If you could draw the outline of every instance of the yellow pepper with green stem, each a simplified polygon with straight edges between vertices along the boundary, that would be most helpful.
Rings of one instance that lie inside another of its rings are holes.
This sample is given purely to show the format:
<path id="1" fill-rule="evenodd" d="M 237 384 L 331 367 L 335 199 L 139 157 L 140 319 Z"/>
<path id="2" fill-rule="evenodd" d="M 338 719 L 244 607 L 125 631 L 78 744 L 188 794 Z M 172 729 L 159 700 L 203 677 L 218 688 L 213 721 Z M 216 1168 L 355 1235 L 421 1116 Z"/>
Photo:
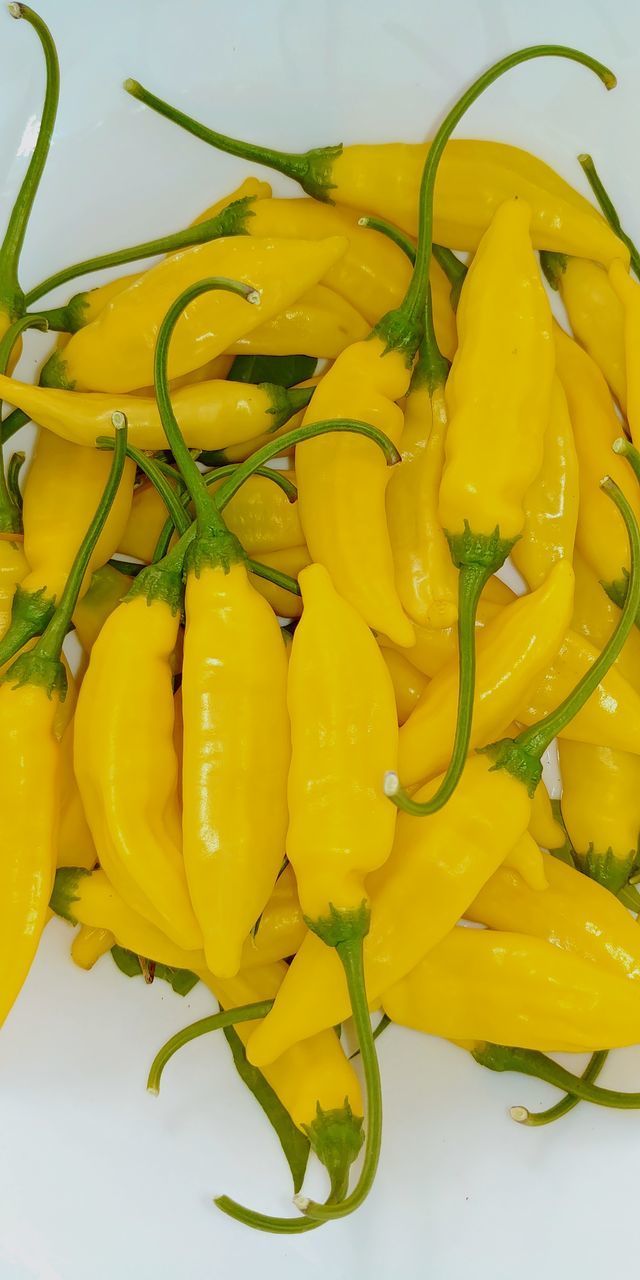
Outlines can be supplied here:
<path id="1" fill-rule="evenodd" d="M 622 306 L 609 280 L 607 272 L 599 263 L 584 258 L 542 253 L 541 264 L 552 287 L 559 290 L 574 336 L 596 364 L 605 378 L 623 413 L 626 413 L 626 377 L 624 343 L 624 315 Z"/>

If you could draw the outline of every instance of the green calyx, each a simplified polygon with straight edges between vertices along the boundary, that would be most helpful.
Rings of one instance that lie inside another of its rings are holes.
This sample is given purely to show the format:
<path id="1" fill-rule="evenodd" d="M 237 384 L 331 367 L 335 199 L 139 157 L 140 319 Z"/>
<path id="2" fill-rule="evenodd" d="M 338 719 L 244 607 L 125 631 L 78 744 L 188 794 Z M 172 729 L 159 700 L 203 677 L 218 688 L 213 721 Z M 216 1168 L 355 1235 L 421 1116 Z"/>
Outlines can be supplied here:
<path id="1" fill-rule="evenodd" d="M 82 878 L 91 874 L 85 868 L 65 867 L 56 871 L 53 888 L 49 904 L 52 911 L 57 915 L 75 925 L 79 922 L 73 911 L 73 903 L 79 900 L 78 885 Z"/>
<path id="2" fill-rule="evenodd" d="M 559 290 L 562 277 L 566 269 L 568 261 L 568 255 L 561 253 L 546 251 L 541 251 L 539 256 L 541 267 L 549 285 L 555 291 Z"/>
<path id="3" fill-rule="evenodd" d="M 629 586 L 629 572 L 624 568 L 620 578 L 610 582 L 601 582 L 601 585 L 609 598 L 618 608 L 623 609 L 627 597 Z M 640 628 L 640 609 L 635 616 L 635 625 Z"/>
<path id="4" fill-rule="evenodd" d="M 514 739 L 506 738 L 478 750 L 480 754 L 486 754 L 492 761 L 492 771 L 504 770 L 523 784 L 529 796 L 533 798 L 534 794 L 542 776 L 542 767 L 539 757 L 532 755 Z"/>
<path id="5" fill-rule="evenodd" d="M 174 616 L 182 610 L 184 591 L 182 564 L 178 567 L 168 566 L 166 560 L 145 567 L 134 580 L 122 602 L 126 603 L 143 596 L 149 606 L 157 602 L 164 602 Z"/>
<path id="6" fill-rule="evenodd" d="M 304 916 L 305 924 L 313 932 L 328 946 L 336 948 L 345 943 L 349 943 L 358 939 L 362 939 L 368 934 L 370 925 L 370 908 L 367 901 L 363 900 L 359 907 L 353 910 L 337 909 L 333 904 L 329 904 L 329 912 L 327 916 L 314 919 Z"/>
<path id="7" fill-rule="evenodd" d="M 229 572 L 233 565 L 246 562 L 246 554 L 238 538 L 221 523 L 219 527 L 214 527 L 201 533 L 197 533 L 190 546 L 185 560 L 187 572 L 199 577 L 204 569 L 211 568 L 222 569 L 225 574 Z"/>
<path id="8" fill-rule="evenodd" d="M 264 383 L 262 388 L 268 396 L 270 403 L 267 411 L 273 418 L 273 423 L 268 431 L 275 431 L 285 424 L 290 418 L 308 405 L 314 392 L 314 388 L 288 388 L 274 384 Z"/>
<path id="9" fill-rule="evenodd" d="M 590 878 L 594 880 L 616 895 L 627 883 L 631 874 L 636 861 L 637 849 L 630 850 L 624 857 L 617 856 L 610 847 L 604 852 L 596 851 L 592 844 L 584 854 L 574 850 L 574 855 L 580 870 Z"/>
<path id="10" fill-rule="evenodd" d="M 46 361 L 41 370 L 38 384 L 43 387 L 67 390 L 75 390 L 75 380 L 69 378 L 63 352 L 55 350 Z"/>
<path id="11" fill-rule="evenodd" d="M 355 1116 L 346 1097 L 343 1107 L 326 1111 L 317 1103 L 316 1116 L 311 1124 L 302 1127 L 308 1137 L 313 1151 L 329 1173 L 332 1200 L 342 1200 L 346 1194 L 350 1167 L 359 1154 L 364 1141 L 363 1124 L 363 1117 Z"/>
<path id="12" fill-rule="evenodd" d="M 4 665 L 33 637 L 41 635 L 51 619 L 55 610 L 55 599 L 45 594 L 46 589 L 43 587 L 34 592 L 26 591 L 18 584 L 13 598 L 11 620 L 8 630 L 0 642 L 0 665 Z"/>
<path id="13" fill-rule="evenodd" d="M 188 132 L 220 150 L 255 163 L 263 164 L 298 182 L 306 193 L 319 201 L 331 202 L 328 193 L 334 186 L 331 177 L 334 162 L 342 153 L 342 145 L 316 148 L 303 153 L 289 153 L 259 146 L 234 139 L 209 128 L 157 97 L 135 80 L 130 78 L 124 81 L 124 88 L 130 95 Z"/>
<path id="14" fill-rule="evenodd" d="M 68 682 L 65 667 L 59 658 L 39 652 L 35 649 L 26 653 L 21 653 L 11 665 L 0 677 L 0 682 L 6 683 L 15 689 L 27 685 L 42 687 L 50 698 L 56 695 L 61 702 L 65 700 Z"/>
<path id="15" fill-rule="evenodd" d="M 517 539 L 502 539 L 498 525 L 490 535 L 482 533 L 474 533 L 465 519 L 463 533 L 452 533 L 445 531 L 454 565 L 460 569 L 476 566 L 484 570 L 490 576 L 498 570 L 507 558 Z"/>

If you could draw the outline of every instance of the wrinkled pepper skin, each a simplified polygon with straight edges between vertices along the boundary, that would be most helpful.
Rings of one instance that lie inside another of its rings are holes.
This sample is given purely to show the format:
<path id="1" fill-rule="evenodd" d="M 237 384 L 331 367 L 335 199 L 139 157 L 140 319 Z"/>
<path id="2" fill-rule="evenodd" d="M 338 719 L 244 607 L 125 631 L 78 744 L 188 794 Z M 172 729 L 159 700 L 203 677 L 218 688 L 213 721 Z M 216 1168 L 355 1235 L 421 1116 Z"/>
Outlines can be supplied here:
<path id="1" fill-rule="evenodd" d="M 599 263 L 582 258 L 568 257 L 563 269 L 558 276 L 559 290 L 575 337 L 599 368 L 624 413 L 626 411 L 626 380 L 623 307 L 610 282 L 607 273 Z"/>
<path id="2" fill-rule="evenodd" d="M 371 927 L 363 943 L 367 994 L 371 1003 L 408 972 L 453 928 L 485 883 L 527 830 L 532 805 L 524 786 L 504 770 L 494 770 L 488 755 L 471 755 L 456 790 L 444 809 L 419 820 L 403 813 L 399 814 L 393 850 L 385 865 L 366 881 L 371 904 Z M 338 956 L 311 932 L 305 939 L 289 969 L 273 1009 L 249 1041 L 248 1056 L 257 1065 L 272 1060 L 287 1047 L 348 1016 L 350 1007 L 345 976 Z M 438 784 L 435 780 L 416 794 L 419 801 L 430 795 Z"/>
<path id="3" fill-rule="evenodd" d="M 269 384 L 255 385 L 215 380 L 184 384 L 172 398 L 173 407 L 189 448 L 215 450 L 250 440 L 262 433 L 271 433 L 307 403 L 308 396 Z M 0 394 L 29 414 L 52 434 L 72 444 L 94 447 L 97 437 L 114 435 L 111 420 L 114 410 L 123 411 L 127 417 L 130 444 L 144 450 L 166 449 L 166 439 L 153 395 L 126 395 L 96 392 L 74 392 L 25 384 L 0 376 Z"/>
<path id="4" fill-rule="evenodd" d="M 568 628 L 573 608 L 573 570 L 568 559 L 555 564 L 542 586 L 510 604 L 480 632 L 476 642 L 477 663 L 471 747 L 484 746 L 501 736 L 514 717 L 531 688 L 554 660 Z M 448 664 L 432 679 L 400 733 L 399 746 L 399 776 L 404 786 L 410 786 L 443 771 L 451 753 L 455 729 L 458 686 L 457 664 Z"/>
<path id="5" fill-rule="evenodd" d="M 486 1040 L 549 1052 L 581 1052 L 620 1047 L 637 1043 L 640 1008 L 640 988 L 540 939 L 517 933 L 457 928 L 408 975 L 382 997 L 386 1015 L 405 1026 L 456 1041 Z"/>
<path id="6" fill-rule="evenodd" d="M 557 375 L 553 380 L 549 418 L 544 436 L 542 467 L 527 493 L 525 500 L 525 520 L 521 536 L 515 544 L 511 554 L 513 562 L 531 590 L 539 587 L 546 577 L 551 567 L 561 559 L 572 559 L 574 547 L 579 505 L 579 480 L 578 461 L 566 397 Z"/>
<path id="7" fill-rule="evenodd" d="M 371 628 L 381 631 L 400 645 L 410 645 L 415 637 L 412 626 L 403 609 L 396 590 L 392 551 L 386 522 L 385 495 L 390 473 L 380 449 L 371 441 L 350 433 L 332 434 L 305 441 L 296 448 L 295 462 L 300 519 L 312 560 L 328 569 L 337 591 L 355 607 Z M 397 349 L 385 354 L 385 343 L 376 336 L 348 348 L 324 376 L 304 416 L 304 425 L 344 415 L 377 426 L 398 446 L 403 428 L 403 413 L 396 403 L 408 391 L 410 372 L 403 356 Z"/>
<path id="8" fill-rule="evenodd" d="M 440 521 L 448 535 L 494 535 L 497 529 L 502 540 L 512 540 L 523 532 L 525 496 L 542 465 L 544 431 L 549 415 L 554 366 L 550 308 L 531 246 L 530 230 L 531 210 L 523 201 L 510 200 L 499 208 L 484 236 L 464 281 L 457 313 L 459 343 L 446 386 L 448 421 L 439 508 Z"/>
<path id="9" fill-rule="evenodd" d="M 603 970 L 626 979 L 640 980 L 640 940 L 637 926 L 632 916 L 614 895 L 597 883 L 551 855 L 542 853 L 548 887 L 542 895 L 531 890 L 517 873 L 504 867 L 499 868 L 486 883 L 464 913 L 466 918 L 494 929 L 512 931 L 544 939 Z"/>
<path id="10" fill-rule="evenodd" d="M 578 861 L 586 873 L 616 892 L 626 883 L 636 860 L 640 838 L 640 756 L 578 742 L 564 741 L 558 743 L 559 761 L 563 784 L 562 813 L 567 832 Z"/>
<path id="11" fill-rule="evenodd" d="M 611 503 L 599 487 L 601 478 L 608 473 L 623 491 L 637 518 L 640 514 L 640 499 L 637 483 L 627 463 L 612 451 L 612 444 L 621 433 L 621 425 L 604 378 L 591 357 L 555 324 L 554 331 L 557 371 L 567 397 L 579 467 L 580 499 L 576 537 L 576 546 L 599 580 L 608 585 L 620 582 L 629 566 L 629 550 L 623 527 Z"/>
<path id="12" fill-rule="evenodd" d="M 91 390 L 121 393 L 153 384 L 153 353 L 160 324 L 174 298 L 191 284 L 206 277 L 222 276 L 240 281 L 260 292 L 260 303 L 251 306 L 236 295 L 220 291 L 196 300 L 176 326 L 167 369 L 171 378 L 190 372 L 229 348 L 234 341 L 277 314 L 316 283 L 344 253 L 348 243 L 340 236 L 317 242 L 295 240 L 279 241 L 251 239 L 243 236 L 229 237 L 194 246 L 158 263 L 116 297 L 99 313 L 96 319 L 76 333 L 43 375 L 44 384 L 75 390 Z"/>
<path id="13" fill-rule="evenodd" d="M 288 786 L 289 816 L 286 851 L 295 870 L 303 913 L 314 922 L 329 917 L 331 907 L 356 912 L 364 900 L 363 876 L 383 864 L 391 851 L 397 812 L 382 790 L 385 771 L 396 767 L 398 731 L 392 684 L 376 641 L 353 607 L 337 593 L 325 568 L 312 564 L 300 576 L 304 607 L 301 621 L 296 629 L 289 664 L 288 705 L 291 722 L 292 752 Z"/>
<path id="14" fill-rule="evenodd" d="M 46 430 L 40 429 L 24 489 L 23 521 L 24 525 L 24 551 L 31 570 L 21 582 L 21 593 L 40 592 L 55 600 L 62 590 L 76 553 L 80 538 L 94 511 L 104 488 L 111 464 L 112 453 L 79 448 Z M 94 571 L 106 562 L 116 550 L 129 515 L 132 500 L 135 465 L 127 459 L 118 492 L 91 559 L 82 590 L 87 590 Z"/>
<path id="15" fill-rule="evenodd" d="M 161 598 L 149 602 L 142 594 L 124 601 L 109 617 L 95 642 L 76 709 L 74 758 L 77 781 L 100 864 L 123 899 L 186 950 L 202 947 L 202 938 L 189 898 L 181 850 L 181 836 L 177 789 L 177 761 L 173 741 L 174 708 L 171 661 L 178 635 L 181 614 Z"/>
<path id="16" fill-rule="evenodd" d="M 287 823 L 286 788 L 290 754 L 290 734 L 286 705 L 287 657 L 275 616 L 263 598 L 253 589 L 243 562 L 237 561 L 228 568 L 205 566 L 188 574 L 186 594 L 186 628 L 183 657 L 182 705 L 184 730 L 183 753 L 183 840 L 185 864 L 192 901 L 203 935 L 208 967 L 220 977 L 233 977 L 239 969 L 243 942 L 269 898 L 282 861 Z"/>
<path id="17" fill-rule="evenodd" d="M 0 534 L 0 640 L 4 635 L 10 623 L 12 604 L 16 588 L 26 575 L 29 567 L 24 553 L 22 536 L 18 535 L 7 536 Z"/>

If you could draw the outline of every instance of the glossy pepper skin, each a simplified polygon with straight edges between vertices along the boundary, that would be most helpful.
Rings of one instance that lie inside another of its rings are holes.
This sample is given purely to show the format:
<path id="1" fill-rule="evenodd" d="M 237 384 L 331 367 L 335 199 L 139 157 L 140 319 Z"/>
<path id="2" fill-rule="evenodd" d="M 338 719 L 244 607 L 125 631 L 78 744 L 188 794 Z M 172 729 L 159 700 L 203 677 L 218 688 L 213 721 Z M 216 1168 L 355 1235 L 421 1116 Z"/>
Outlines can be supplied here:
<path id="1" fill-rule="evenodd" d="M 213 450 L 252 439 L 257 435 L 274 431 L 308 403 L 310 393 L 302 390 L 215 380 L 184 385 L 174 395 L 174 408 L 189 447 Z M 146 451 L 166 448 L 166 440 L 155 401 L 152 397 L 95 392 L 71 392 L 53 388 L 35 386 L 0 377 L 0 394 L 24 410 L 51 433 L 72 444 L 94 447 L 97 437 L 112 435 L 111 418 L 114 410 L 125 412 L 130 423 L 130 443 Z"/>
<path id="2" fill-rule="evenodd" d="M 227 349 L 233 356 L 255 354 L 275 356 L 296 355 L 300 354 L 333 360 L 349 345 L 365 338 L 370 328 L 358 311 L 344 298 L 322 284 L 318 284 L 281 310 L 274 317 L 231 344 Z"/>
<path id="3" fill-rule="evenodd" d="M 22 536 L 13 534 L 9 536 L 5 535 L 0 535 L 0 640 L 3 637 L 10 623 L 12 604 L 16 588 L 28 572 L 28 564 L 24 553 Z"/>
<path id="4" fill-rule="evenodd" d="M 535 248 L 576 254 L 608 264 L 617 256 L 628 262 L 628 252 L 593 206 L 539 158 L 515 146 L 481 140 L 456 139 L 448 141 L 441 164 L 435 196 L 434 241 L 454 249 L 475 251 L 481 237 L 496 210 L 505 201 L 518 196 L 531 204 Z M 320 147 L 304 153 L 288 153 L 237 140 L 206 127 L 156 97 L 136 81 L 126 82 L 127 91 L 153 109 L 219 149 L 282 172 L 299 183 L 308 194 L 321 201 L 335 202 L 382 216 L 413 235 L 417 228 L 417 198 L 421 175 L 430 144 L 386 143 Z"/>
<path id="5" fill-rule="evenodd" d="M 563 783 L 562 813 L 567 832 L 579 864 L 586 873 L 616 892 L 626 883 L 636 861 L 640 836 L 640 757 L 605 747 L 567 741 L 559 743 L 559 761 Z"/>
<path id="6" fill-rule="evenodd" d="M 609 597 L 585 560 L 577 552 L 574 558 L 575 583 L 573 628 L 598 649 L 602 649 L 615 629 L 619 616 L 619 608 Z M 636 692 L 640 692 L 640 636 L 636 629 L 631 631 L 614 666 Z"/>
<path id="7" fill-rule="evenodd" d="M 252 575 L 253 586 L 267 601 L 275 613 L 281 618 L 299 618 L 302 612 L 302 601 L 299 594 L 294 594 L 281 586 L 257 575 Z M 304 568 L 310 564 L 310 557 L 306 544 L 271 552 L 264 552 L 255 557 L 258 563 L 285 573 L 296 580 Z"/>
<path id="8" fill-rule="evenodd" d="M 563 952 L 544 940 L 518 933 L 459 928 L 452 931 L 410 974 L 383 995 L 383 1007 L 390 1018 L 412 1028 L 457 1041 L 490 1040 L 543 1051 L 578 1052 L 635 1044 L 640 1004 L 640 989 L 568 952 Z"/>
<path id="9" fill-rule="evenodd" d="M 418 670 L 401 651 L 390 648 L 382 647 L 381 652 L 392 681 L 396 703 L 398 722 L 400 726 L 404 724 L 418 703 L 428 681 L 428 677 Z"/>
<path id="10" fill-rule="evenodd" d="M 552 286 L 558 289 L 565 307 L 574 336 L 599 368 L 624 413 L 626 409 L 626 380 L 623 307 L 610 282 L 607 271 L 599 263 L 583 258 L 560 255 L 543 255 L 543 266 Z"/>
<path id="11" fill-rule="evenodd" d="M 481 888 L 527 829 L 531 804 L 524 788 L 504 770 L 494 770 L 488 755 L 470 756 L 455 793 L 443 809 L 421 820 L 399 813 L 393 850 L 385 865 L 366 884 L 371 903 L 371 927 L 364 941 L 364 958 L 368 1000 L 372 1002 L 416 965 L 422 956 L 452 929 Z M 349 1001 L 340 959 L 314 935 L 309 933 L 293 961 L 274 1006 L 249 1043 L 248 1055 L 258 1065 L 279 1055 L 286 1047 L 349 1016 Z M 434 781 L 417 794 L 420 800 L 438 785 Z"/>
<path id="12" fill-rule="evenodd" d="M 560 849 L 565 845 L 566 837 L 564 829 L 554 817 L 550 798 L 543 780 L 541 780 L 536 789 L 532 799 L 532 809 L 529 830 L 535 841 L 541 848 L 549 850 Z"/>
<path id="13" fill-rule="evenodd" d="M 112 934 L 107 930 L 81 926 L 74 937 L 70 949 L 71 958 L 78 967 L 87 971 L 93 968 L 96 962 L 115 946 L 115 940 Z"/>
<path id="14" fill-rule="evenodd" d="M 543 853 L 542 858 L 548 886 L 543 895 L 531 890 L 516 872 L 503 866 L 496 871 L 465 911 L 465 918 L 497 930 L 506 930 L 541 938 L 612 974 L 637 982 L 640 978 L 640 949 L 637 926 L 633 918 L 616 897 L 602 886 L 551 855 Z"/>
<path id="15" fill-rule="evenodd" d="M 270 898 L 261 915 L 257 926 L 243 945 L 241 970 L 260 964 L 268 964 L 295 955 L 307 932 L 303 919 L 299 901 L 296 882 L 292 867 L 288 864 L 277 879 Z"/>
<path id="16" fill-rule="evenodd" d="M 554 365 L 550 310 L 531 245 L 530 232 L 531 211 L 523 201 L 511 200 L 500 206 L 484 236 L 464 282 L 457 313 L 459 344 L 445 389 L 449 419 L 439 506 L 440 521 L 450 538 L 481 535 L 488 539 L 498 531 L 500 539 L 510 541 L 522 534 L 525 496 L 542 465 L 544 429 L 548 420 Z"/>
<path id="17" fill-rule="evenodd" d="M 90 870 L 96 865 L 97 857 L 94 841 L 88 825 L 80 793 L 75 775 L 73 758 L 75 723 L 75 718 L 67 726 L 62 736 L 59 769 L 60 814 L 57 840 L 56 863 L 57 867 L 72 866 Z"/>
<path id="18" fill-rule="evenodd" d="M 622 490 L 637 516 L 640 512 L 640 500 L 637 483 L 625 461 L 612 451 L 612 444 L 621 433 L 621 427 L 605 380 L 594 361 L 556 325 L 554 330 L 557 370 L 567 398 L 579 465 L 580 498 L 575 545 L 597 576 L 611 591 L 624 585 L 624 574 L 629 568 L 628 546 L 615 513 L 599 487 L 599 481 L 604 474 L 610 474 Z"/>
<path id="19" fill-rule="evenodd" d="M 328 916 L 331 905 L 355 911 L 364 900 L 363 876 L 385 862 L 392 846 L 396 814 L 381 787 L 385 770 L 395 766 L 398 733 L 392 684 L 375 640 L 352 606 L 339 596 L 325 568 L 312 564 L 299 575 L 305 609 L 294 636 L 289 666 L 288 700 L 292 737 L 292 755 L 289 776 L 289 824 L 286 849 L 295 871 L 303 911 L 312 921 Z"/>
<path id="20" fill-rule="evenodd" d="M 76 710 L 74 755 L 76 778 L 101 866 L 125 901 L 188 951 L 202 947 L 202 937 L 190 902 L 181 850 L 181 835 L 177 788 L 177 760 L 173 742 L 174 715 L 172 661 L 180 624 L 180 566 L 173 573 L 153 568 L 140 575 L 126 600 L 110 615 L 95 641 Z"/>
<path id="21" fill-rule="evenodd" d="M 476 643 L 477 667 L 471 745 L 477 747 L 486 745 L 506 729 L 531 688 L 554 659 L 568 628 L 573 608 L 573 570 L 568 559 L 555 564 L 542 586 L 508 605 L 479 633 Z M 404 785 L 413 785 L 442 771 L 451 752 L 455 725 L 458 676 L 456 663 L 452 662 L 441 669 L 428 684 L 415 708 L 401 730 L 399 740 L 399 776 Z"/>
<path id="22" fill-rule="evenodd" d="M 415 643 L 410 647 L 394 645 L 385 635 L 379 635 L 379 642 L 385 649 L 390 648 L 402 654 L 424 675 L 432 677 L 448 663 L 456 658 L 458 647 L 456 627 L 440 628 L 424 627 L 417 624 L 414 626 L 415 636 Z M 476 618 L 476 632 L 480 633 L 483 628 L 500 613 L 504 605 L 515 599 L 515 594 L 505 587 L 498 600 L 493 598 L 493 584 L 497 583 L 501 589 L 504 585 L 493 577 L 486 586 L 480 598 Z"/>
<path id="23" fill-rule="evenodd" d="M 619 255 L 617 260 L 612 263 L 609 270 L 609 280 L 623 308 L 624 320 L 624 342 L 627 401 L 626 412 L 632 439 L 637 447 L 640 442 L 640 381 L 636 365 L 635 354 L 640 336 L 640 288 L 635 280 L 630 277 L 624 255 Z"/>
<path id="24" fill-rule="evenodd" d="M 545 579 L 552 565 L 562 558 L 572 560 L 578 516 L 579 496 L 579 480 L 578 461 L 565 393 L 556 375 L 552 385 L 549 419 L 544 433 L 542 467 L 525 496 L 525 518 L 521 536 L 515 544 L 511 554 L 512 561 L 524 578 L 530 590 L 540 586 Z"/>
<path id="25" fill-rule="evenodd" d="M 347 248 L 345 238 L 335 237 L 319 242 L 255 240 L 242 236 L 197 245 L 155 265 L 103 309 L 94 322 L 73 335 L 63 352 L 51 359 L 42 374 L 43 385 L 119 393 L 150 385 L 153 378 L 153 349 L 162 317 L 175 296 L 191 284 L 205 277 L 222 276 L 239 280 L 260 292 L 259 304 L 249 307 L 232 294 L 220 293 L 196 302 L 177 329 L 169 363 L 170 378 L 190 372 L 230 347 L 235 340 L 280 312 L 326 274 Z"/>
<path id="26" fill-rule="evenodd" d="M 0 663 L 13 655 L 31 637 L 43 630 L 51 615 L 71 567 L 79 541 L 98 502 L 110 470 L 111 455 L 94 450 L 81 449 L 41 428 L 24 488 L 23 518 L 24 528 L 24 553 L 29 565 L 29 571 L 17 586 L 13 599 L 11 623 L 0 643 Z M 91 557 L 81 591 L 88 588 L 93 572 L 107 561 L 117 548 L 128 517 L 132 499 L 135 465 L 127 459 L 121 484 L 106 522 Z"/>

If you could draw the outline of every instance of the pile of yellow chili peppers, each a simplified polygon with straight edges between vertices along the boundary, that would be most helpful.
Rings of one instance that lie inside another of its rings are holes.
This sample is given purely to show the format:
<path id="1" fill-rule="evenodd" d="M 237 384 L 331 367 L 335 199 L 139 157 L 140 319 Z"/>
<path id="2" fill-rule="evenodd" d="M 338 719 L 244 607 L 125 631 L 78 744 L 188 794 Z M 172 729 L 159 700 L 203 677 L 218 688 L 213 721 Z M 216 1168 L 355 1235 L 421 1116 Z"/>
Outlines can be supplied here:
<path id="1" fill-rule="evenodd" d="M 536 46 L 503 58 L 465 91 L 426 145 L 328 146 L 296 156 L 217 134 L 128 80 L 130 95 L 209 144 L 297 179 L 309 198 L 281 199 L 253 175 L 178 232 L 64 268 L 26 293 L 19 282 L 22 243 L 54 129 L 59 87 L 57 52 L 43 20 L 24 4 L 9 6 L 39 37 L 47 69 L 40 131 L 0 249 L 0 385 L 3 443 L 30 419 L 38 428 L 24 483 L 19 452 L 0 467 L 0 1019 L 11 1012 L 52 911 L 76 926 L 71 957 L 86 970 L 109 950 L 124 973 L 169 981 L 183 995 L 199 980 L 212 990 L 220 1011 L 184 1029 L 157 1054 L 148 1081 L 153 1090 L 173 1053 L 196 1036 L 222 1028 L 239 1072 L 273 1123 L 291 1166 L 297 1214 L 277 1219 L 219 1196 L 220 1209 L 255 1228 L 302 1232 L 354 1211 L 372 1188 L 380 1152 L 383 1096 L 374 1040 L 391 1021 L 455 1042 L 491 1070 L 527 1073 L 554 1084 L 564 1096 L 548 1113 L 511 1112 L 518 1121 L 543 1125 L 583 1101 L 621 1108 L 640 1107 L 640 1094 L 620 1094 L 595 1083 L 609 1049 L 640 1042 L 640 659 L 640 444 L 640 262 L 589 156 L 580 157 L 602 213 L 537 158 L 512 146 L 450 137 L 475 99 L 504 73 L 535 57 L 572 59 L 612 88 L 615 76 L 590 56 L 562 46 Z M 33 386 L 12 376 L 28 328 L 59 334 Z M 138 269 L 46 309 L 40 299 L 82 275 L 135 263 Z M 330 1192 L 322 1204 L 300 1194 L 310 1149 L 327 1167 Z M 561 800 L 551 801 L 540 761 L 557 744 Z M 583 1075 L 568 1072 L 548 1053 L 591 1053 Z M 553 318 L 545 278 L 561 298 L 573 335 Z M 365 1093 L 341 1027 L 352 1015 Z M 508 558 L 520 579 L 517 594 L 497 575 Z"/>

